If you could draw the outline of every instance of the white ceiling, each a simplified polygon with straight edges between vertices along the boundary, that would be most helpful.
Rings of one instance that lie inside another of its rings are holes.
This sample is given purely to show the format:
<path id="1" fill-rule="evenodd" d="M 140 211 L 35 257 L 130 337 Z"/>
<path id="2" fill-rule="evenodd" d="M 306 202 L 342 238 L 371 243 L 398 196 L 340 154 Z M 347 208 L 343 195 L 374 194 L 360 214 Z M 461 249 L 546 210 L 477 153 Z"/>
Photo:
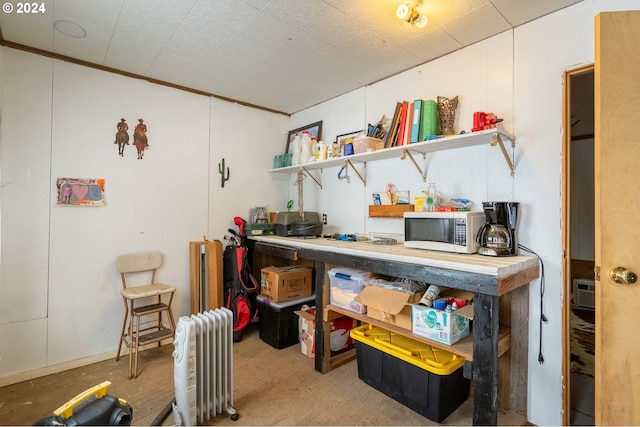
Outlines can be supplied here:
<path id="1" fill-rule="evenodd" d="M 420 29 L 398 19 L 394 11 L 403 0 L 43 0 L 45 12 L 20 14 L 16 10 L 0 13 L 0 29 L 4 45 L 19 48 L 23 46 L 154 79 L 273 110 L 290 114 L 444 55 L 573 4 L 582 0 L 425 0 L 418 9 L 429 18 L 427 27 Z M 55 30 L 53 24 L 57 22 L 68 31 L 79 25 L 86 31 L 86 38 L 74 38 Z"/>

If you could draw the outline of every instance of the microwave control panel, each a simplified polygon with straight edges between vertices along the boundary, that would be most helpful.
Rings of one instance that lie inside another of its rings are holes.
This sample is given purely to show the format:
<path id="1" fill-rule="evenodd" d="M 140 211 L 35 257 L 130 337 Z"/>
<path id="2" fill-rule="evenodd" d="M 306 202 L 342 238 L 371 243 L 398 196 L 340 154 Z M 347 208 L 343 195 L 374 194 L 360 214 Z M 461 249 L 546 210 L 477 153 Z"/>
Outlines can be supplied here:
<path id="1" fill-rule="evenodd" d="M 466 241 L 466 218 L 455 218 L 454 239 L 454 244 L 459 245 L 465 246 L 467 242 Z"/>

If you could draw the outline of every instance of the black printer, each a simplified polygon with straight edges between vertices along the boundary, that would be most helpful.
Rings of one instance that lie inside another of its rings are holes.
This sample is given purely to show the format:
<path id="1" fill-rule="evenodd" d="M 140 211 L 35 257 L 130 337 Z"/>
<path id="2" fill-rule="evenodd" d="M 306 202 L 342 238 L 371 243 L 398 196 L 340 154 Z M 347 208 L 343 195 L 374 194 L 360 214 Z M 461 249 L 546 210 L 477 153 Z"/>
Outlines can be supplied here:
<path id="1" fill-rule="evenodd" d="M 284 237 L 319 236 L 322 236 L 323 224 L 317 212 L 309 212 L 305 211 L 301 214 L 298 212 L 278 212 L 276 220 L 276 235 Z"/>

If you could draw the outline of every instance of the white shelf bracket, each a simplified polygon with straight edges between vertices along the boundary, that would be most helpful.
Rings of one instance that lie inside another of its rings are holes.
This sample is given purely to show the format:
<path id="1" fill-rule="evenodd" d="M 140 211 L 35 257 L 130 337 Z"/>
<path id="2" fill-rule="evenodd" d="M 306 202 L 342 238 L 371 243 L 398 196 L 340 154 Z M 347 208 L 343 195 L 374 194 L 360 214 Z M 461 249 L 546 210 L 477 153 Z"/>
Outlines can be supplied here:
<path id="1" fill-rule="evenodd" d="M 405 160 L 407 156 L 408 156 L 416 168 L 419 172 L 423 180 L 423 182 L 426 182 L 426 169 L 423 171 L 422 169 L 415 159 L 413 155 L 409 150 L 405 149 L 404 149 L 402 153 L 401 160 Z M 422 153 L 424 158 L 426 159 L 426 153 Z"/>
<path id="2" fill-rule="evenodd" d="M 500 148 L 506 161 L 511 173 L 511 177 L 515 175 L 515 167 L 508 153 L 507 152 L 501 137 L 500 138 L 500 134 L 495 134 L 493 137 L 491 144 L 493 146 L 499 145 Z M 514 142 L 512 142 L 512 146 L 514 146 Z"/>

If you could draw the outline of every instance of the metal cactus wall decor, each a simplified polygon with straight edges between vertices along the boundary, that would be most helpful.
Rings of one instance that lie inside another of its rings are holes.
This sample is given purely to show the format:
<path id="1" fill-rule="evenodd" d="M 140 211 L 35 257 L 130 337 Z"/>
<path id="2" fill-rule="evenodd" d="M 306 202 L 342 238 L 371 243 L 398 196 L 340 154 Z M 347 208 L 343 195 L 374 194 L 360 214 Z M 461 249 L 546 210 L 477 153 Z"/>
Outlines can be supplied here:
<path id="1" fill-rule="evenodd" d="M 223 157 L 221 163 L 219 161 L 219 172 L 221 175 L 221 187 L 224 188 L 225 182 L 229 180 L 230 174 L 229 167 L 226 167 L 226 177 L 225 174 L 225 160 Z"/>

